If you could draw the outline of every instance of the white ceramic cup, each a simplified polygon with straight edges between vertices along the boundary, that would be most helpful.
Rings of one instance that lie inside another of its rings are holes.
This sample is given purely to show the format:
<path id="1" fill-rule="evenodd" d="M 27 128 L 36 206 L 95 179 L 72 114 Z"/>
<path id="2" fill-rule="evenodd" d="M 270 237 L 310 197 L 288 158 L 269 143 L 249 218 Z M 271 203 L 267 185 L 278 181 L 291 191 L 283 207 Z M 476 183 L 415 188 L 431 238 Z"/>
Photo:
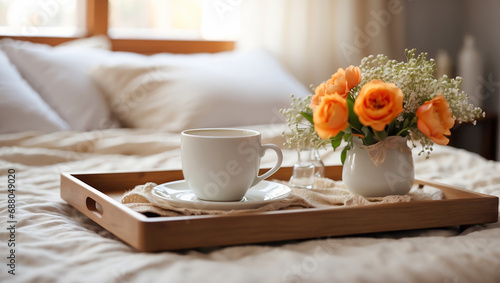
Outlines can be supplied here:
<path id="1" fill-rule="evenodd" d="M 213 201 L 240 201 L 244 196 L 249 188 L 272 175 L 280 168 L 283 158 L 280 148 L 273 144 L 261 145 L 261 134 L 257 131 L 242 129 L 217 128 L 185 130 L 181 134 L 181 151 L 182 171 L 189 187 L 199 199 Z M 260 163 L 266 149 L 273 149 L 277 155 L 276 165 L 265 173 L 259 176 Z"/>

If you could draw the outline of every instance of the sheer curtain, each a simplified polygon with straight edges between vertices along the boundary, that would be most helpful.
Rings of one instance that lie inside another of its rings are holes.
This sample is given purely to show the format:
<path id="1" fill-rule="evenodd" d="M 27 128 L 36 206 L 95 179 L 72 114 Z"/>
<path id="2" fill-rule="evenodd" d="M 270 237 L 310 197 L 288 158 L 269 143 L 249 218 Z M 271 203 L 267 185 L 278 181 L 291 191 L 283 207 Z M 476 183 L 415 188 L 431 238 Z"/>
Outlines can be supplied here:
<path id="1" fill-rule="evenodd" d="M 351 1 L 341 0 L 249 0 L 241 2 L 240 10 L 242 23 L 240 33 L 240 38 L 237 42 L 237 49 L 249 49 L 259 47 L 265 48 L 276 56 L 285 66 L 294 75 L 305 85 L 317 84 L 325 80 L 340 67 L 347 68 L 350 64 L 359 65 L 361 58 L 370 54 L 382 53 L 400 59 L 404 56 L 404 4 L 402 0 L 355 0 Z"/>

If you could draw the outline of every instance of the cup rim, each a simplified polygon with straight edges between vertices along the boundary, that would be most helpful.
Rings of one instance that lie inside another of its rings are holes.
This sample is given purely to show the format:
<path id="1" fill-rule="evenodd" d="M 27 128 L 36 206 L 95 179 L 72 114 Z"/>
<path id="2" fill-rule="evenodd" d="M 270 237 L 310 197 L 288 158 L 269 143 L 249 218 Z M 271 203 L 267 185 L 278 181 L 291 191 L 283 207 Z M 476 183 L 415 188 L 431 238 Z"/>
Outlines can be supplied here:
<path id="1" fill-rule="evenodd" d="M 241 138 L 256 137 L 261 135 L 259 131 L 249 129 L 237 128 L 197 128 L 195 129 L 190 129 L 182 131 L 180 135 L 199 138 L 236 138 Z M 204 132 L 206 133 L 211 131 L 228 132 L 239 132 L 243 134 L 227 135 L 228 136 L 220 135 L 200 134 L 196 134 L 196 132 Z"/>

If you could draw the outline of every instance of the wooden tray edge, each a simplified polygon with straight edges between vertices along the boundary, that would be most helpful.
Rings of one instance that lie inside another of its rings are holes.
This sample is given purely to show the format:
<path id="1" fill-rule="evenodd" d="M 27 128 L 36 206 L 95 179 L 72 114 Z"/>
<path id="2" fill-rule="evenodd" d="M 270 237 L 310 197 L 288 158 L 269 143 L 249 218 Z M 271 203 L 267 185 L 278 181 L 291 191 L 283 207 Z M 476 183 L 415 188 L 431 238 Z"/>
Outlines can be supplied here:
<path id="1" fill-rule="evenodd" d="M 336 236 L 391 231 L 496 222 L 498 218 L 498 197 L 473 192 L 434 182 L 416 180 L 417 184 L 430 185 L 445 190 L 459 192 L 462 196 L 459 200 L 453 199 L 407 203 L 380 204 L 366 207 L 314 208 L 303 210 L 274 211 L 251 213 L 243 215 L 214 215 L 167 217 L 149 218 L 126 207 L 99 190 L 82 181 L 78 176 L 92 176 L 94 173 L 61 173 L 61 198 L 94 221 L 124 241 L 140 251 L 149 251 L 182 249 L 196 247 L 252 243 L 331 236 Z M 119 176 L 115 174 L 141 174 L 145 176 L 150 172 L 160 174 L 180 170 L 155 170 L 157 171 L 97 173 L 104 177 Z M 215 233 L 210 227 L 229 227 L 240 231 L 230 237 Z M 402 218 L 391 216 L 391 225 L 382 225 L 380 215 L 390 215 L 394 209 L 407 216 Z M 456 219 L 433 215 L 425 217 L 425 221 L 422 220 L 422 214 L 427 210 L 439 211 L 446 216 L 451 212 L 455 213 Z M 303 223 L 302 229 L 293 229 L 282 225 L 291 221 Z M 163 238 L 173 229 L 183 232 L 167 241 Z M 191 236 L 203 233 L 208 240 L 200 241 Z M 463 207 L 475 208 L 473 213 L 463 213 Z M 273 228 L 275 233 L 262 231 L 266 225 Z M 100 213 L 94 204 L 99 203 L 105 213 Z M 351 219 L 342 225 L 342 219 Z M 334 171 L 338 174 L 338 165 Z M 338 229 L 339 224 L 343 229 Z M 254 223 L 265 223 L 259 225 Z"/>

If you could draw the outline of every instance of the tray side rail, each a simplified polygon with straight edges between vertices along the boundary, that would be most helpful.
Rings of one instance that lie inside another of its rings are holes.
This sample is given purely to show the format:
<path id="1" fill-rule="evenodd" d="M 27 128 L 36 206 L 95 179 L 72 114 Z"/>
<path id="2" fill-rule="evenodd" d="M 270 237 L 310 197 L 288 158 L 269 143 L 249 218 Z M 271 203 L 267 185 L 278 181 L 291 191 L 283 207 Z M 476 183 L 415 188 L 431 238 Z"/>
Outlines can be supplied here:
<path id="1" fill-rule="evenodd" d="M 104 193 L 92 187 L 80 180 L 64 172 L 61 176 L 61 187 L 60 194 L 62 199 L 95 222 L 127 243 L 137 248 L 136 245 L 141 239 L 141 224 L 147 217 L 128 208 L 122 205 Z"/>

